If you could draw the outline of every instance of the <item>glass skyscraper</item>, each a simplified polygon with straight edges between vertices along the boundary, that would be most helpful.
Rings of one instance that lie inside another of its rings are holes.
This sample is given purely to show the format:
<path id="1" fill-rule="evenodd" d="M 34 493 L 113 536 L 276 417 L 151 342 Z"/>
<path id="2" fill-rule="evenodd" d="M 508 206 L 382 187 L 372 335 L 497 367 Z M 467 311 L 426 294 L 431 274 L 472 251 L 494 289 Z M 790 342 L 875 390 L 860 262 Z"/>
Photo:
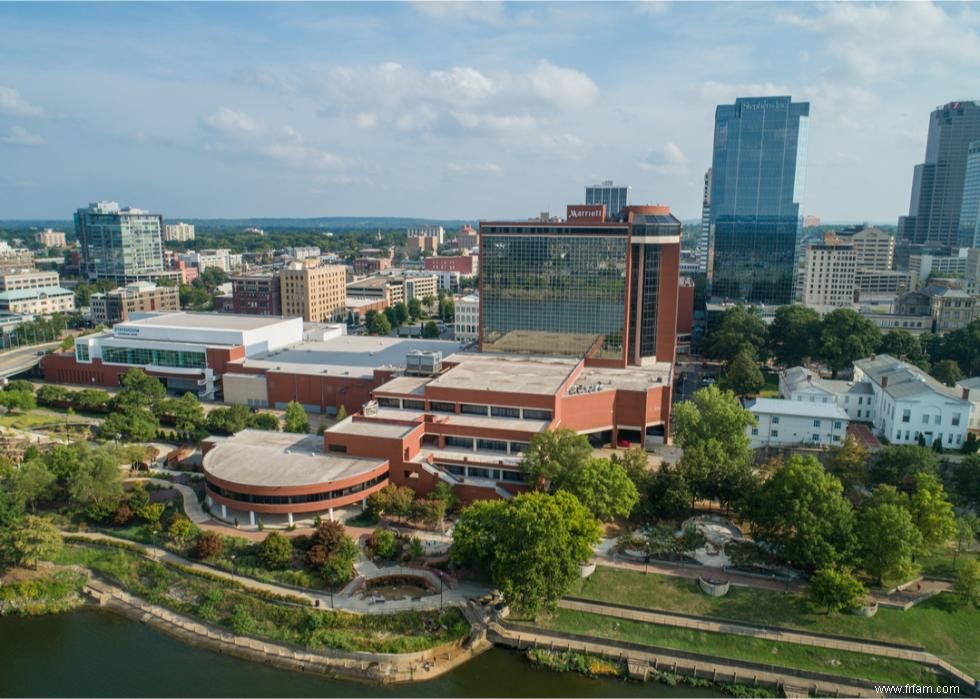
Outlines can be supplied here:
<path id="1" fill-rule="evenodd" d="M 629 186 L 616 186 L 611 179 L 602 183 L 586 187 L 586 197 L 585 201 L 586 205 L 605 204 L 608 219 L 620 219 L 623 211 L 629 204 Z"/>
<path id="2" fill-rule="evenodd" d="M 960 245 L 960 225 L 969 145 L 980 138 L 980 102 L 965 102 L 951 102 L 931 112 L 926 148 L 925 161 L 914 168 L 909 215 L 899 219 L 898 239 L 911 243 L 937 247 Z"/>
<path id="3" fill-rule="evenodd" d="M 959 240 L 961 246 L 975 248 L 980 247 L 980 140 L 971 143 L 968 148 L 965 172 L 959 225 L 960 229 Z"/>
<path id="4" fill-rule="evenodd" d="M 131 208 L 120 208 L 116 202 L 98 202 L 76 211 L 74 216 L 76 232 L 80 242 L 83 269 L 83 273 L 92 278 L 106 278 L 124 282 L 158 278 L 164 271 L 162 233 L 163 227 L 162 216 Z"/>
<path id="5" fill-rule="evenodd" d="M 709 292 L 712 300 L 779 306 L 794 302 L 797 249 L 802 228 L 800 205 L 803 191 L 810 103 L 793 103 L 791 96 L 778 97 L 738 98 L 734 105 L 719 105 L 716 110 L 710 198 L 710 226 L 711 250 L 708 270 Z"/>

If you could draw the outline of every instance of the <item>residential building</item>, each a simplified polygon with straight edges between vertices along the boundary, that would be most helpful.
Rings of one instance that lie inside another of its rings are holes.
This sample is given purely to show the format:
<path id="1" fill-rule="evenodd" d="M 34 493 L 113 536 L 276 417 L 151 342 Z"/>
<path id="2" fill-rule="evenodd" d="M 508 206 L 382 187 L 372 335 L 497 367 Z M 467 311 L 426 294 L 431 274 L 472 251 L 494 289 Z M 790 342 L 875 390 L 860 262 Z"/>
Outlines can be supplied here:
<path id="1" fill-rule="evenodd" d="M 300 316 L 308 322 L 334 321 L 343 319 L 346 313 L 346 267 L 339 265 L 331 265 L 317 266 L 314 261 L 289 263 L 280 273 L 280 291 L 283 316 Z"/>
<path id="2" fill-rule="evenodd" d="M 35 242 L 46 248 L 63 248 L 67 246 L 66 235 L 64 231 L 57 231 L 47 228 L 35 233 Z"/>
<path id="3" fill-rule="evenodd" d="M 33 252 L 26 249 L 12 248 L 5 243 L 0 243 L 0 274 L 5 274 L 35 271 L 35 258 Z"/>
<path id="4" fill-rule="evenodd" d="M 232 277 L 232 308 L 234 313 L 265 316 L 282 316 L 281 285 L 279 274 L 265 274 L 263 275 L 248 275 Z"/>
<path id="5" fill-rule="evenodd" d="M 182 222 L 179 222 L 174 224 L 166 224 L 164 227 L 164 233 L 163 237 L 164 241 L 181 242 L 191 241 L 195 239 L 195 225 Z"/>
<path id="6" fill-rule="evenodd" d="M 386 269 L 390 269 L 392 265 L 390 258 L 380 257 L 359 257 L 354 260 L 352 265 L 354 275 L 359 276 L 369 276 L 377 274 Z"/>
<path id="7" fill-rule="evenodd" d="M 75 309 L 75 296 L 73 291 L 57 286 L 25 288 L 0 292 L 0 310 L 21 315 L 37 315 L 41 316 L 61 312 L 69 312 Z"/>
<path id="8" fill-rule="evenodd" d="M 980 377 L 973 377 L 956 382 L 956 388 L 961 389 L 961 397 L 971 403 L 971 408 L 969 424 L 969 431 L 974 432 L 980 432 Z"/>
<path id="9" fill-rule="evenodd" d="M 808 244 L 806 251 L 802 300 L 804 305 L 813 307 L 834 308 L 850 307 L 854 301 L 856 261 L 853 245 L 837 240 L 832 240 L 824 242 Z"/>
<path id="10" fill-rule="evenodd" d="M 696 272 L 707 273 L 710 255 L 711 205 L 712 171 L 710 167 L 706 172 L 704 178 L 701 227 L 701 233 L 695 255 Z"/>
<path id="11" fill-rule="evenodd" d="M 93 321 L 98 324 L 111 325 L 128 320 L 133 313 L 180 311 L 179 288 L 175 286 L 158 286 L 152 282 L 135 282 L 108 292 L 92 294 L 90 304 Z"/>
<path id="12" fill-rule="evenodd" d="M 464 276 L 471 276 L 477 273 L 477 263 L 478 257 L 471 255 L 460 255 L 456 256 L 435 256 L 425 258 L 423 268 L 428 271 L 456 272 Z"/>
<path id="13" fill-rule="evenodd" d="M 435 255 L 440 245 L 440 239 L 438 235 L 425 233 L 425 229 L 419 229 L 418 234 L 412 235 L 410 228 L 410 233 L 406 241 L 406 256 L 410 258 L 415 258 L 427 255 Z"/>
<path id="14" fill-rule="evenodd" d="M 479 337 L 479 326 L 480 300 L 478 295 L 470 294 L 465 296 L 457 297 L 454 302 L 455 310 L 454 322 L 455 332 L 455 339 L 460 342 L 471 343 L 478 341 Z"/>
<path id="15" fill-rule="evenodd" d="M 848 416 L 835 402 L 814 403 L 768 398 L 759 398 L 746 408 L 754 415 L 756 424 L 747 428 L 751 448 L 796 446 L 825 447 L 839 446 L 845 441 L 849 420 Z"/>
<path id="16" fill-rule="evenodd" d="M 821 404 L 833 403 L 845 412 L 850 421 L 872 422 L 873 392 L 869 382 L 860 382 L 829 379 L 824 378 L 812 370 L 802 367 L 792 367 L 779 373 L 779 395 L 782 400 Z"/>
<path id="17" fill-rule="evenodd" d="M 914 168 L 909 214 L 899 219 L 899 238 L 917 244 L 932 246 L 954 246 L 958 244 L 969 147 L 971 143 L 980 139 L 980 101 L 948 102 L 930 114 L 925 160 Z"/>
<path id="18" fill-rule="evenodd" d="M 105 278 L 123 282 L 158 278 L 164 271 L 162 233 L 163 229 L 162 216 L 134 208 L 121 208 L 117 202 L 100 201 L 77 210 L 74 216 L 76 232 L 80 243 L 82 268 L 82 273 L 90 278 Z"/>
<path id="19" fill-rule="evenodd" d="M 971 143 L 968 147 L 963 189 L 959 228 L 959 245 L 971 248 L 980 248 L 980 139 Z"/>
<path id="20" fill-rule="evenodd" d="M 479 238 L 478 231 L 468 224 L 465 224 L 455 236 L 455 240 L 456 248 L 461 251 L 470 250 L 479 246 Z"/>
<path id="21" fill-rule="evenodd" d="M 915 314 L 885 313 L 861 310 L 859 314 L 876 325 L 884 333 L 893 330 L 905 330 L 914 336 L 932 331 L 932 318 L 930 314 L 923 315 Z"/>
<path id="22" fill-rule="evenodd" d="M 585 204 L 590 205 L 602 204 L 606 206 L 607 216 L 610 220 L 620 220 L 623 215 L 624 210 L 629 204 L 629 195 L 631 187 L 614 185 L 613 180 L 606 180 L 601 183 L 585 187 Z"/>
<path id="23" fill-rule="evenodd" d="M 481 351 L 587 357 L 590 362 L 616 366 L 673 363 L 675 357 L 681 223 L 663 206 L 628 206 L 623 221 L 606 221 L 604 205 L 569 206 L 567 221 L 483 221 L 480 226 L 480 250 Z"/>
<path id="24" fill-rule="evenodd" d="M 0 274 L 0 291 L 11 291 L 23 289 L 27 289 L 47 287 L 56 287 L 60 286 L 60 278 L 57 272 L 49 271 L 34 271 L 32 272 L 6 273 Z"/>
<path id="25" fill-rule="evenodd" d="M 872 424 L 875 433 L 886 438 L 891 444 L 916 444 L 921 436 L 927 445 L 931 445 L 938 440 L 944 448 L 954 449 L 962 447 L 970 423 L 971 403 L 962 397 L 962 391 L 944 385 L 917 367 L 888 355 L 880 355 L 854 361 L 854 380 L 870 382 L 873 392 Z"/>
<path id="26" fill-rule="evenodd" d="M 737 301 L 774 306 L 793 303 L 796 291 L 797 255 L 802 226 L 800 208 L 803 191 L 810 103 L 794 103 L 790 96 L 778 97 L 738 98 L 734 105 L 721 105 L 716 108 L 711 183 L 710 233 L 712 249 L 708 273 L 709 297 L 719 302 Z"/>
<path id="27" fill-rule="evenodd" d="M 41 358 L 41 369 L 47 381 L 88 385 L 118 386 L 122 375 L 135 366 L 162 380 L 171 393 L 193 392 L 203 398 L 213 399 L 220 392 L 222 376 L 226 373 L 229 362 L 277 350 L 303 341 L 303 321 L 299 318 L 284 318 L 208 313 L 173 312 L 136 314 L 134 318 L 118 323 L 109 330 L 77 338 L 73 352 L 54 353 Z"/>

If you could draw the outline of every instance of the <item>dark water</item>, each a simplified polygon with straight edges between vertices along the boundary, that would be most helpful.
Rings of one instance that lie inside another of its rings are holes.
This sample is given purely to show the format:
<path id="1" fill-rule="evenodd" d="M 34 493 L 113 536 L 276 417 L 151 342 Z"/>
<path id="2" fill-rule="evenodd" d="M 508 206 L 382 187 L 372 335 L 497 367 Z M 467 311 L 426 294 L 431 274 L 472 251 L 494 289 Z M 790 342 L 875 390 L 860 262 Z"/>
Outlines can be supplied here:
<path id="1" fill-rule="evenodd" d="M 32 618 L 0 617 L 0 697 L 151 697 L 170 696 L 215 697 L 666 697 L 698 697 L 719 696 L 706 690 L 588 678 L 571 674 L 558 674 L 533 666 L 518 653 L 497 648 L 430 682 L 389 686 L 327 679 L 268 667 L 185 645 L 156 630 L 108 612 L 85 610 L 76 613 Z"/>

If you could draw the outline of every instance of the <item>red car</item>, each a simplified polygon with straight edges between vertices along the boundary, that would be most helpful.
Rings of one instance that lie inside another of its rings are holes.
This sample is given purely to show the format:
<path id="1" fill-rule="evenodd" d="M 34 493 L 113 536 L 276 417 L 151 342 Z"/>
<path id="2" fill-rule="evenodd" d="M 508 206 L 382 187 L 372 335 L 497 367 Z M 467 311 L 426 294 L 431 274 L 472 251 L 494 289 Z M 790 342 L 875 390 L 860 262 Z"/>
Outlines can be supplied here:
<path id="1" fill-rule="evenodd" d="M 623 439 L 619 439 L 616 444 L 620 447 L 628 448 L 631 446 L 631 442 L 629 440 Z"/>

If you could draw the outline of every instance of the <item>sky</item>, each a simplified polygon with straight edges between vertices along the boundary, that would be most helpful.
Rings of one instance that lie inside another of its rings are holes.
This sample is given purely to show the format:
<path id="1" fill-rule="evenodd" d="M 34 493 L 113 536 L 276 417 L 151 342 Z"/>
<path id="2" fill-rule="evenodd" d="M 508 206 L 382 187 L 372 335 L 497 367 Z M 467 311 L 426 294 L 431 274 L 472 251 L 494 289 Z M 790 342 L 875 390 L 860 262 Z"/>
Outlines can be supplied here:
<path id="1" fill-rule="evenodd" d="M 168 219 L 191 217 L 409 216 L 464 219 L 526 217 L 584 200 L 584 186 L 607 179 L 632 186 L 632 202 L 667 204 L 682 219 L 700 218 L 704 171 L 710 166 L 715 106 L 741 96 L 786 95 L 812 104 L 803 211 L 829 221 L 893 222 L 908 209 L 913 165 L 923 160 L 929 112 L 943 103 L 980 98 L 980 6 L 963 3 L 625 3 L 369 2 L 365 3 L 106 3 L 0 3 L 0 218 L 65 218 L 92 200 L 107 199 L 161 213 Z"/>

